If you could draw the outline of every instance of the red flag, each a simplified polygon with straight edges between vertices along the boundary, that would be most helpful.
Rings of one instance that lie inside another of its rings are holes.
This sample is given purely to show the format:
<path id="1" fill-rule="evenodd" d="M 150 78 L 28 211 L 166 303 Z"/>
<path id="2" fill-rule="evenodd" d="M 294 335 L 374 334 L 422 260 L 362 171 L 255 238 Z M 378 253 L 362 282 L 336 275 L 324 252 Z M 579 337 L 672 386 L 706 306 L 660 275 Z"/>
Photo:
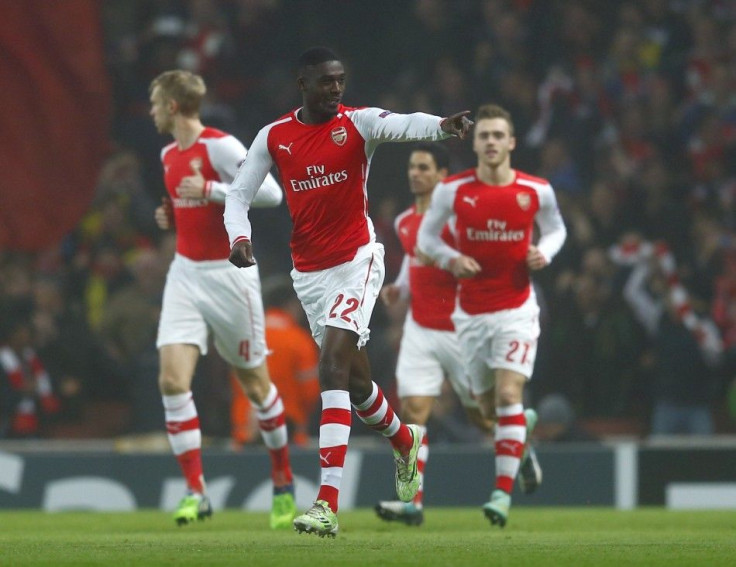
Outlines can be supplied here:
<path id="1" fill-rule="evenodd" d="M 75 226 L 89 207 L 93 197 L 99 169 L 108 146 L 111 101 L 109 84 L 104 62 L 101 3 L 96 0 L 66 0 L 62 2 L 0 0 L 0 166 L 0 249 L 30 251 L 41 250 L 55 243 Z"/>

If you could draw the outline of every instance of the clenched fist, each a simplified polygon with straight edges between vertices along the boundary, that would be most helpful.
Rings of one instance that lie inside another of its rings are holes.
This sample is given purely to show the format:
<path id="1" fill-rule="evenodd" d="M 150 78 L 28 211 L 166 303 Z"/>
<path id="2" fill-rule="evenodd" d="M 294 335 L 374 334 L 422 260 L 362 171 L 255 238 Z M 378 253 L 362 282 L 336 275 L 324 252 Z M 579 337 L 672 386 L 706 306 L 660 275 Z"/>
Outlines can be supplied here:
<path id="1" fill-rule="evenodd" d="M 248 240 L 240 240 L 233 245 L 229 256 L 229 261 L 238 268 L 244 268 L 252 266 L 256 264 L 252 251 L 252 243 Z"/>
<path id="2" fill-rule="evenodd" d="M 174 227 L 174 220 L 173 205 L 170 197 L 166 196 L 161 199 L 161 206 L 156 208 L 154 218 L 158 227 L 163 230 L 167 230 Z"/>

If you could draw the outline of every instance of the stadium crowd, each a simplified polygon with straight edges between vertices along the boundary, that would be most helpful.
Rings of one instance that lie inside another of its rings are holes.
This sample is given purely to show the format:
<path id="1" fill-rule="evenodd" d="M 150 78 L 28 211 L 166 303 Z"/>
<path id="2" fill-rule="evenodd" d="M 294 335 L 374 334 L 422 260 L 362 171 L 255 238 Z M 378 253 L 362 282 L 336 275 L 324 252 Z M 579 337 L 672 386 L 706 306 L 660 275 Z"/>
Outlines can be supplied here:
<path id="1" fill-rule="evenodd" d="M 173 234 L 159 231 L 152 215 L 162 196 L 160 149 L 171 140 L 158 136 L 149 118 L 148 84 L 161 71 L 182 67 L 203 75 L 209 87 L 202 122 L 231 132 L 248 145 L 261 125 L 299 104 L 290 62 L 306 46 L 326 43 L 338 51 L 349 66 L 346 105 L 372 104 L 398 112 L 421 110 L 440 115 L 494 101 L 511 111 L 516 124 L 515 166 L 552 182 L 568 229 L 568 241 L 552 266 L 535 279 L 542 312 L 542 341 L 529 395 L 537 402 L 548 395 L 563 395 L 581 423 L 629 423 L 635 435 L 736 432 L 736 4 L 725 0 L 412 0 L 344 3 L 276 0 L 106 0 L 103 7 L 108 69 L 114 92 L 113 149 L 100 173 L 95 201 L 76 229 L 50 250 L 32 255 L 0 251 L 0 376 L 0 437 L 49 436 L 105 436 L 159 430 L 164 420 L 156 388 L 157 363 L 155 340 L 165 272 L 173 254 Z M 393 231 L 393 217 L 409 203 L 404 169 L 406 150 L 393 146 L 376 157 L 370 190 L 377 235 L 386 247 L 387 283 L 395 278 L 403 255 Z M 199 365 L 194 387 L 199 393 L 203 432 L 218 437 L 229 436 L 230 385 L 226 366 L 212 355 Z M 290 271 L 288 213 L 282 207 L 253 214 L 260 270 L 263 278 Z M 387 309 L 379 305 L 373 316 L 370 353 L 377 383 L 390 393 L 404 307 Z M 456 403 L 442 401 L 435 416 L 436 439 L 466 439 Z M 467 142 L 449 141 L 453 171 L 472 166 L 475 159 Z M 14 366 L 5 352 L 33 353 Z M 120 419 L 112 421 L 110 408 L 120 408 Z"/>

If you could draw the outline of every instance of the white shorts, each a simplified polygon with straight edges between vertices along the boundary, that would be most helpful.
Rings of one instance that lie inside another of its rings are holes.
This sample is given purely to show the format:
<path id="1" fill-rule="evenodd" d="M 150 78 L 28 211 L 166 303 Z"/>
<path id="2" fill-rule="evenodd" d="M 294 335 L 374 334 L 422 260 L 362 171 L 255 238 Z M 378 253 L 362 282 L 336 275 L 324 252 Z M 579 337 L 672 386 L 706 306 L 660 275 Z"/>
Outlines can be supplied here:
<path id="1" fill-rule="evenodd" d="M 469 380 L 464 368 L 459 341 L 455 332 L 429 329 L 418 324 L 409 310 L 404 324 L 396 368 L 397 392 L 400 398 L 419 396 L 440 397 L 443 380 L 447 378 L 465 407 L 478 407 L 477 401 L 472 397 Z"/>
<path id="2" fill-rule="evenodd" d="M 355 332 L 358 336 L 357 347 L 362 347 L 367 343 L 369 336 L 369 322 L 385 276 L 384 257 L 384 248 L 382 244 L 373 242 L 359 248 L 353 260 L 324 270 L 309 272 L 300 272 L 295 269 L 291 272 L 295 291 L 306 313 L 313 338 L 321 347 L 325 326 L 342 328 Z"/>
<path id="3" fill-rule="evenodd" d="M 528 379 L 532 376 L 537 349 L 537 343 L 540 332 L 539 317 L 539 307 L 533 290 L 529 298 L 520 307 L 485 314 L 469 315 L 458 306 L 452 316 L 460 342 L 466 369 L 469 375 L 473 394 L 479 395 L 494 387 L 493 369 L 507 369 L 520 373 Z"/>
<path id="4" fill-rule="evenodd" d="M 157 347 L 170 344 L 192 344 L 198 347 L 202 355 L 207 354 L 208 333 L 213 332 L 215 347 L 225 361 L 238 368 L 252 368 L 262 365 L 267 353 L 265 338 L 265 322 L 259 275 L 257 266 L 239 269 L 226 260 L 208 261 L 193 261 L 177 254 L 172 262 L 167 275 L 158 332 Z"/>

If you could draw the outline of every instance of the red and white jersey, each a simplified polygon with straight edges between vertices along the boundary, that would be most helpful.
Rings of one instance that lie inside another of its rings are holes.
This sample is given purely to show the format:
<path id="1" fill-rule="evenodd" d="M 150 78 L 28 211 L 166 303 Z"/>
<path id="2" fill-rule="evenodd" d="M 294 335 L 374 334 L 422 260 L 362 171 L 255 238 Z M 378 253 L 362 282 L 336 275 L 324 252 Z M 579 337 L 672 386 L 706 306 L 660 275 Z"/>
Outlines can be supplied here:
<path id="1" fill-rule="evenodd" d="M 459 279 L 459 305 L 468 314 L 488 313 L 518 307 L 529 297 L 531 289 L 529 272 L 526 263 L 526 255 L 532 240 L 535 221 L 540 230 L 539 250 L 549 262 L 563 245 L 566 237 L 566 231 L 552 187 L 547 181 L 516 170 L 513 182 L 504 186 L 491 186 L 477 179 L 476 170 L 472 169 L 444 179 L 434 190 L 431 203 L 419 231 L 418 243 L 420 249 L 446 267 L 450 260 L 462 254 L 473 258 L 481 264 L 482 271 L 474 277 Z M 455 247 L 449 246 L 440 236 L 443 227 L 451 215 L 455 215 Z"/>
<path id="2" fill-rule="evenodd" d="M 234 136 L 210 127 L 204 129 L 193 145 L 181 150 L 175 141 L 162 149 L 161 158 L 164 170 L 164 180 L 167 191 L 172 200 L 177 236 L 177 252 L 194 261 L 227 259 L 230 251 L 227 235 L 222 219 L 223 205 L 228 188 L 247 152 L 246 148 Z M 176 190 L 184 177 L 193 175 L 200 170 L 206 181 L 205 198 L 199 199 L 179 198 Z M 282 201 L 282 193 L 275 179 L 270 174 L 265 177 L 262 190 L 258 192 L 258 200 L 253 206 L 276 206 Z"/>
<path id="3" fill-rule="evenodd" d="M 422 113 L 397 114 L 378 108 L 353 108 L 340 105 L 336 116 L 324 123 L 308 125 L 298 119 L 298 108 L 260 130 L 226 198 L 225 221 L 231 245 L 240 240 L 251 238 L 251 227 L 247 215 L 255 191 L 273 164 L 277 165 L 293 224 L 291 242 L 292 260 L 298 271 L 315 271 L 329 268 L 353 259 L 359 247 L 375 240 L 372 222 L 369 218 L 366 187 L 371 160 L 378 145 L 388 141 L 436 140 L 448 137 L 440 128 L 440 117 Z"/>
<path id="4" fill-rule="evenodd" d="M 454 310 L 457 290 L 457 281 L 450 272 L 433 266 L 424 265 L 416 258 L 415 251 L 418 231 L 424 214 L 416 212 L 416 207 L 413 205 L 396 217 L 395 228 L 405 254 L 401 272 L 396 283 L 402 287 L 402 280 L 406 274 L 410 298 L 411 313 L 414 320 L 423 327 L 436 330 L 453 331 L 454 325 L 451 320 L 451 315 Z M 445 224 L 440 237 L 449 245 L 454 246 L 455 241 L 449 226 Z"/>

